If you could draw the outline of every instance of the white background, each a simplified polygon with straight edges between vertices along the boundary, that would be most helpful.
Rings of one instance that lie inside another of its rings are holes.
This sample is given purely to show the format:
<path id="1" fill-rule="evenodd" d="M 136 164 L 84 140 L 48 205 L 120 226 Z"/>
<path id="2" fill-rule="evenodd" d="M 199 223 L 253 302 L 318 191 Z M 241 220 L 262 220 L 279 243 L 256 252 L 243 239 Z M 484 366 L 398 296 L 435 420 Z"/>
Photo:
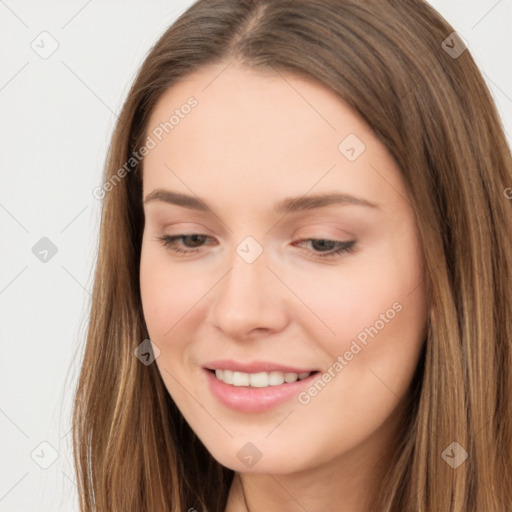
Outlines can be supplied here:
<path id="1" fill-rule="evenodd" d="M 92 196 L 92 190 L 101 184 L 103 165 L 114 124 L 133 78 L 147 51 L 174 19 L 193 2 L 189 1 L 113 1 L 85 0 L 37 2 L 33 0 L 0 0 L 0 177 L 0 226 L 2 238 L 0 273 L 0 334 L 3 352 L 0 358 L 0 429 L 1 435 L 0 512 L 78 511 L 69 432 L 72 394 L 78 372 L 78 353 L 85 334 L 99 223 L 99 201 Z M 512 0 L 432 0 L 432 3 L 466 41 L 488 83 L 500 111 L 509 141 L 512 133 Z M 59 43 L 56 51 L 44 60 L 30 47 L 45 30 Z M 47 237 L 57 246 L 57 253 L 44 264 L 32 253 L 32 248 L 42 237 Z M 44 470 L 30 456 L 42 463 L 51 461 L 52 449 L 40 442 L 47 442 L 56 449 L 57 460 Z"/>

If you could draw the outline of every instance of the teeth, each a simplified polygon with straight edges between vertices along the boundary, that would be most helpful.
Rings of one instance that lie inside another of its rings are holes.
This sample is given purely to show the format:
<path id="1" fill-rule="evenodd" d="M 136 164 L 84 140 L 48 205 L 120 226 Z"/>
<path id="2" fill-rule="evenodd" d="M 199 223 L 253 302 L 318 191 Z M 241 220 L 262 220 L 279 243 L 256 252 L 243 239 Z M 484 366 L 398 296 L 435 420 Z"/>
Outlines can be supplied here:
<path id="1" fill-rule="evenodd" d="M 248 374 L 247 374 L 250 386 L 255 387 L 267 387 L 269 384 L 269 374 L 265 372 L 260 372 L 262 373 Z"/>
<path id="2" fill-rule="evenodd" d="M 246 386 L 262 388 L 270 386 L 276 386 L 285 383 L 292 383 L 298 380 L 304 379 L 310 376 L 312 372 L 292 373 L 286 373 L 278 371 L 253 373 L 240 372 L 229 370 L 221 370 L 218 369 L 214 371 L 217 379 L 234 386 Z"/>
<path id="3" fill-rule="evenodd" d="M 233 384 L 233 373 L 235 373 L 231 370 L 224 370 L 223 372 L 223 376 L 222 380 L 226 383 L 229 384 Z"/>
<path id="4" fill-rule="evenodd" d="M 274 371 L 268 374 L 268 377 L 269 385 L 280 385 L 284 383 L 284 372 Z"/>
<path id="5" fill-rule="evenodd" d="M 249 375 L 248 373 L 236 372 L 236 370 L 233 374 L 233 385 L 236 386 L 249 386 Z"/>

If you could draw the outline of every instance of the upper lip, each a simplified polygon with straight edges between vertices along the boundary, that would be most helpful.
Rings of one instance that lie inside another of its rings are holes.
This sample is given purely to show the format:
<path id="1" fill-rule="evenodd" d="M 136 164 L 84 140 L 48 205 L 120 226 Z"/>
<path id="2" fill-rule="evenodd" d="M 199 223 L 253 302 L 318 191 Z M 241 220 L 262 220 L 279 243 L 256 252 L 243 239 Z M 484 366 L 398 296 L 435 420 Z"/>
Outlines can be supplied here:
<path id="1" fill-rule="evenodd" d="M 253 373 L 277 371 L 285 373 L 301 373 L 318 371 L 316 369 L 295 367 L 267 361 L 257 361 L 245 362 L 230 360 L 216 360 L 207 363 L 203 366 L 207 369 L 212 370 L 220 369 L 221 370 L 229 370 L 247 373 Z"/>

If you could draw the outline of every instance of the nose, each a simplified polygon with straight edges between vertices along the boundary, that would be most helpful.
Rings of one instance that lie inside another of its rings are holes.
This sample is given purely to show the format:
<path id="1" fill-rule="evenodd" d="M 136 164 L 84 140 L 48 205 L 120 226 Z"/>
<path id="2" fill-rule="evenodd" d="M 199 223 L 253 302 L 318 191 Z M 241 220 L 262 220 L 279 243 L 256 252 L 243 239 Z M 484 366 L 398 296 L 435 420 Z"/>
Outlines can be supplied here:
<path id="1" fill-rule="evenodd" d="M 268 266 L 268 261 L 265 250 L 252 264 L 246 261 L 235 252 L 230 261 L 230 270 L 215 288 L 215 293 L 210 313 L 213 326 L 222 331 L 225 336 L 242 341 L 259 334 L 269 334 L 283 330 L 289 321 L 286 304 L 287 298 L 286 294 L 287 290 L 281 281 L 276 277 L 274 269 L 270 270 Z"/>

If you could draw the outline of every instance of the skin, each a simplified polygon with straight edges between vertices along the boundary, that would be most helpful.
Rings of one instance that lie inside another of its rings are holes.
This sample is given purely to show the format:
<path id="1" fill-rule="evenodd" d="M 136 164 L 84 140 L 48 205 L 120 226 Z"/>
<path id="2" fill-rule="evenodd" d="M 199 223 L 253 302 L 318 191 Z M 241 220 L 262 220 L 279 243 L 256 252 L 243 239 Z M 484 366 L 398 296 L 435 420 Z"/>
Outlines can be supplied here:
<path id="1" fill-rule="evenodd" d="M 199 197 L 211 207 L 205 213 L 155 200 L 144 204 L 145 220 L 140 269 L 140 279 L 143 307 L 150 338 L 160 351 L 156 363 L 169 393 L 194 431 L 217 461 L 240 474 L 249 510 L 362 512 L 367 496 L 379 491 L 378 480 L 389 468 L 390 448 L 403 421 L 402 410 L 426 334 L 427 310 L 423 263 L 413 211 L 397 164 L 361 118 L 331 90 L 314 81 L 289 74 L 255 71 L 236 64 L 223 64 L 199 70 L 164 93 L 153 111 L 148 124 L 148 134 L 193 95 L 199 103 L 144 159 L 143 198 L 159 187 Z M 265 412 L 247 413 L 231 410 L 219 402 L 208 388 L 201 366 L 212 359 L 265 360 L 326 372 L 366 327 L 372 326 L 397 302 L 402 308 L 336 375 L 306 406 L 295 399 Z M 359 205 L 333 205 L 299 213 L 275 214 L 271 206 L 285 197 L 340 191 L 377 203 L 378 209 Z M 322 260 L 323 250 L 310 239 L 356 240 L 353 252 Z M 195 245 L 188 239 L 177 240 L 177 247 L 197 252 L 183 256 L 163 246 L 158 236 L 196 233 L 212 237 Z M 355 161 L 349 161 L 337 147 L 350 134 L 355 134 L 367 147 Z M 250 265 L 236 253 L 236 247 L 249 235 L 264 249 L 261 255 Z M 263 455 L 250 469 L 236 455 L 250 441 Z"/>

